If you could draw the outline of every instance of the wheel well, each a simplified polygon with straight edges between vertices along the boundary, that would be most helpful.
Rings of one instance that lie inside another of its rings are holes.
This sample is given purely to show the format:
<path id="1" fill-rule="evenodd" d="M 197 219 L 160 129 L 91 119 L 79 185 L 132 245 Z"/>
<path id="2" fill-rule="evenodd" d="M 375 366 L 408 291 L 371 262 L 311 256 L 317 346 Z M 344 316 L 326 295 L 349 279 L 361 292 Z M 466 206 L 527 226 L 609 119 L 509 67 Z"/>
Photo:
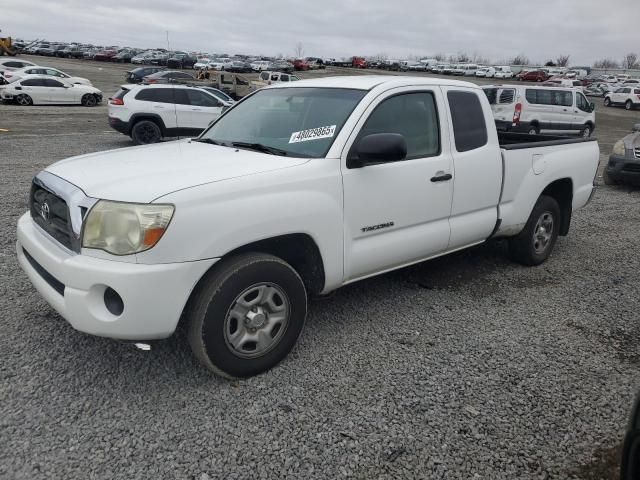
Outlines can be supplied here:
<path id="1" fill-rule="evenodd" d="M 137 123 L 144 120 L 148 120 L 154 122 L 160 129 L 162 135 L 164 136 L 165 132 L 165 128 L 164 123 L 160 117 L 153 115 L 147 115 L 143 114 L 141 115 L 134 115 L 130 120 L 130 132 Z"/>
<path id="2" fill-rule="evenodd" d="M 573 186 L 571 178 L 565 178 L 554 181 L 545 188 L 541 195 L 549 196 L 555 199 L 558 203 L 560 207 L 561 217 L 559 234 L 563 236 L 567 235 L 569 230 L 572 212 Z"/>

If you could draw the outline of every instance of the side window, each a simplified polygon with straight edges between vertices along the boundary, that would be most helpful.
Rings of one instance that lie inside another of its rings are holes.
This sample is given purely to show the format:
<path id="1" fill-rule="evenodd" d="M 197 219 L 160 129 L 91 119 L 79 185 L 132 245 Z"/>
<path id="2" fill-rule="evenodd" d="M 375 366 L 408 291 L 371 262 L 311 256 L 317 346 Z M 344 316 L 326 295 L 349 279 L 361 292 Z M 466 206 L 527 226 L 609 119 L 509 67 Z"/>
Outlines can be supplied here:
<path id="1" fill-rule="evenodd" d="M 513 89 L 505 89 L 501 91 L 499 98 L 499 103 L 502 104 L 509 104 L 513 103 L 515 96 L 515 90 Z"/>
<path id="2" fill-rule="evenodd" d="M 64 88 L 64 84 L 54 79 L 44 79 L 45 85 L 48 87 Z"/>
<path id="3" fill-rule="evenodd" d="M 21 82 L 22 87 L 23 86 L 38 87 L 45 86 L 45 83 L 43 79 L 39 79 L 38 78 L 34 79 L 28 79 Z"/>
<path id="4" fill-rule="evenodd" d="M 577 93 L 576 97 L 577 105 L 578 109 L 579 109 L 586 112 L 590 112 L 591 108 L 590 104 L 583 94 L 579 93 Z"/>
<path id="5" fill-rule="evenodd" d="M 440 149 L 440 137 L 438 116 L 433 94 L 428 92 L 418 92 L 397 95 L 389 98 L 380 103 L 370 115 L 359 134 L 357 141 L 366 135 L 378 133 L 395 133 L 403 135 L 407 143 L 407 160 L 439 155 Z"/>
<path id="6" fill-rule="evenodd" d="M 273 73 L 271 76 L 271 81 L 278 81 L 278 75 L 277 73 Z"/>
<path id="7" fill-rule="evenodd" d="M 629 89 L 631 88 L 624 88 L 621 93 L 629 94 L 631 90 Z"/>
<path id="8" fill-rule="evenodd" d="M 218 107 L 218 101 L 210 97 L 210 96 L 199 91 L 190 89 L 187 90 L 179 89 L 185 92 L 189 100 L 189 104 L 193 106 L 212 107 Z"/>
<path id="9" fill-rule="evenodd" d="M 488 140 L 487 129 L 482 106 L 478 97 L 475 93 L 458 91 L 449 91 L 447 95 L 452 119 L 456 149 L 459 152 L 466 152 L 486 145 Z"/>
<path id="10" fill-rule="evenodd" d="M 172 88 L 148 88 L 140 91 L 136 96 L 136 100 L 148 101 L 152 102 L 163 103 L 175 103 L 175 96 Z"/>
<path id="11" fill-rule="evenodd" d="M 262 72 L 260 75 L 260 79 L 265 81 L 269 80 L 269 74 L 266 72 Z"/>
<path id="12" fill-rule="evenodd" d="M 248 82 L 239 77 L 236 77 L 236 84 L 239 85 L 248 85 Z"/>
<path id="13" fill-rule="evenodd" d="M 568 91 L 553 91 L 553 105 L 560 106 L 573 106 L 573 96 L 572 92 Z"/>
<path id="14" fill-rule="evenodd" d="M 63 75 L 59 72 L 55 70 L 50 69 L 46 69 L 46 74 L 52 76 L 63 77 Z"/>
<path id="15" fill-rule="evenodd" d="M 300 80 L 299 77 L 295 76 L 296 75 L 291 75 L 290 77 L 290 81 L 296 81 Z"/>
<path id="16" fill-rule="evenodd" d="M 289 76 L 285 74 L 281 74 L 280 79 L 280 81 L 284 82 L 288 82 L 289 80 Z"/>

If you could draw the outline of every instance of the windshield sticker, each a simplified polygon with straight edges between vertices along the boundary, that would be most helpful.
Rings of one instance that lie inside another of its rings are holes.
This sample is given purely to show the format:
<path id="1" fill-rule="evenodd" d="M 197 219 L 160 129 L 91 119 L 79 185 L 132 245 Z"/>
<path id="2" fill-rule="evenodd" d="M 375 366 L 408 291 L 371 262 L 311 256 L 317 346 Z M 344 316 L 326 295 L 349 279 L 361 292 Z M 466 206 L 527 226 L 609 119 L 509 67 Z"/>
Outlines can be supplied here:
<path id="1" fill-rule="evenodd" d="M 336 125 L 332 125 L 330 126 L 326 126 L 309 129 L 292 133 L 290 138 L 289 143 L 296 143 L 306 141 L 333 137 L 336 129 Z"/>

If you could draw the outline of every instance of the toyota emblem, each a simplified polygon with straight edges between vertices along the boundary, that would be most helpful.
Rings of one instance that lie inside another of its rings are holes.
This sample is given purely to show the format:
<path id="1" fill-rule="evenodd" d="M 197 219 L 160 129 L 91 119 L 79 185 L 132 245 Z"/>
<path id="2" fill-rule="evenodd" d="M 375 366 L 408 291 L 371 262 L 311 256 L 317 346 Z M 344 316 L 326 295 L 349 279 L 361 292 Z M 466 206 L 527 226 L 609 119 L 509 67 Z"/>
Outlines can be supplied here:
<path id="1" fill-rule="evenodd" d="M 40 214 L 42 218 L 46 221 L 48 221 L 50 216 L 50 208 L 47 202 L 45 201 L 41 206 L 40 210 Z"/>

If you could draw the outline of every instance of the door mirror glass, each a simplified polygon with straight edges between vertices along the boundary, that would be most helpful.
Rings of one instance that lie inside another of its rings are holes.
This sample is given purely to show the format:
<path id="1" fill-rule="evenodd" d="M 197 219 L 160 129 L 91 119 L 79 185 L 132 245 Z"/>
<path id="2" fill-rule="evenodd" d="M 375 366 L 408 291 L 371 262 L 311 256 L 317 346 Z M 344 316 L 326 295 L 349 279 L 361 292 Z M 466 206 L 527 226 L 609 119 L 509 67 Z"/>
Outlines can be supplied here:
<path id="1" fill-rule="evenodd" d="M 348 163 L 348 168 L 358 168 L 370 164 L 399 161 L 405 159 L 407 155 L 407 143 L 403 135 L 395 133 L 377 133 L 364 136 L 358 141 L 350 156 Z"/>

